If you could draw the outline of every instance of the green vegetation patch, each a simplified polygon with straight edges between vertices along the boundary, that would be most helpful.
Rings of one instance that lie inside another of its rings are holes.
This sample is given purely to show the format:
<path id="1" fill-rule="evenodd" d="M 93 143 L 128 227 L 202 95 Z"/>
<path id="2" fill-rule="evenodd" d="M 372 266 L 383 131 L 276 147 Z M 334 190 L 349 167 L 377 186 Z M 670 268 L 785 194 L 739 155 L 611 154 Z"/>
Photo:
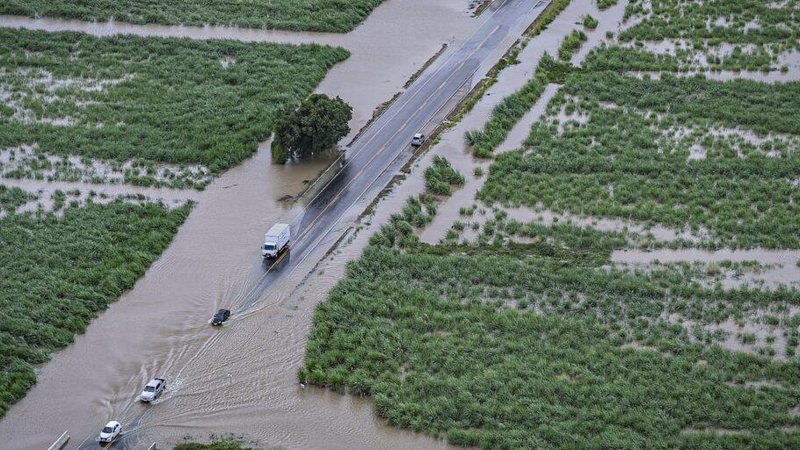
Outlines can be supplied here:
<path id="1" fill-rule="evenodd" d="M 475 130 L 465 133 L 465 139 L 471 147 L 475 157 L 487 158 L 491 156 L 494 149 L 503 142 L 516 123 L 531 109 L 545 89 L 546 81 L 538 76 L 528 81 L 523 87 L 513 94 L 507 97 L 495 107 L 489 120 L 484 126 L 483 130 Z"/>
<path id="2" fill-rule="evenodd" d="M 710 234 L 715 243 L 732 247 L 800 248 L 800 211 L 795 200 L 798 193 L 797 176 L 800 171 L 800 156 L 796 151 L 800 122 L 795 112 L 800 105 L 800 83 L 768 85 L 744 80 L 720 83 L 701 78 L 649 80 L 603 72 L 570 75 L 563 89 L 551 102 L 546 121 L 535 124 L 523 150 L 500 156 L 490 170 L 485 186 L 478 196 L 483 200 L 511 205 L 541 206 L 559 212 L 602 217 L 614 217 Z M 778 139 L 768 132 L 787 133 Z"/>
<path id="3" fill-rule="evenodd" d="M 71 343 L 75 334 L 84 332 L 90 320 L 133 285 L 167 246 L 190 210 L 191 204 L 170 211 L 160 204 L 133 205 L 117 201 L 105 206 L 91 203 L 85 207 L 68 207 L 61 218 L 53 214 L 12 214 L 0 219 L 0 310 L 4 316 L 0 323 L 0 415 L 4 415 L 10 405 L 22 397 L 35 382 L 35 375 L 31 365 L 47 361 L 51 352 Z"/>
<path id="4" fill-rule="evenodd" d="M 173 447 L 173 450 L 252 450 L 248 447 L 244 447 L 241 443 L 233 441 L 222 441 L 220 442 L 216 442 L 209 444 L 204 444 L 192 442 L 183 443 Z"/>
<path id="5" fill-rule="evenodd" d="M 604 10 L 617 4 L 618 0 L 597 0 L 597 5 L 600 10 Z"/>
<path id="6" fill-rule="evenodd" d="M 317 309 L 301 379 L 342 391 L 373 396 L 378 413 L 394 425 L 448 438 L 449 443 L 493 448 L 697 448 L 731 448 L 745 446 L 784 448 L 800 444 L 800 432 L 783 430 L 799 423 L 790 410 L 800 403 L 800 392 L 794 380 L 800 375 L 800 363 L 777 363 L 758 357 L 727 352 L 717 347 L 692 344 L 679 324 L 655 325 L 659 316 L 685 300 L 709 311 L 736 301 L 721 293 L 693 288 L 691 296 L 681 278 L 615 272 L 549 257 L 495 256 L 490 251 L 462 256 L 463 249 L 419 246 L 403 251 L 378 246 L 368 249 L 362 258 L 348 267 L 348 275 Z M 750 388 L 745 381 L 769 380 L 774 387 Z M 668 307 L 673 289 L 689 296 Z M 703 323 L 713 319 L 714 314 L 696 319 Z"/>
<path id="7" fill-rule="evenodd" d="M 330 67 L 349 56 L 345 49 L 310 45 L 298 46 L 122 36 L 99 38 L 79 33 L 51 33 L 22 30 L 0 30 L 0 89 L 8 98 L 0 109 L 0 148 L 38 143 L 37 151 L 62 155 L 73 154 L 94 158 L 117 160 L 140 158 L 150 161 L 179 164 L 203 164 L 215 173 L 235 165 L 255 152 L 258 144 L 269 136 L 275 116 L 285 107 L 299 103 L 318 85 Z"/>
<path id="8" fill-rule="evenodd" d="M 569 61 L 572 57 L 573 54 L 579 50 L 583 42 L 587 40 L 587 37 L 585 33 L 579 30 L 573 30 L 564 40 L 558 51 L 559 58 L 563 61 Z"/>
<path id="9" fill-rule="evenodd" d="M 647 16 L 647 20 L 643 21 L 620 34 L 620 39 L 624 41 L 637 39 L 642 40 L 659 41 L 666 38 L 677 39 L 702 39 L 741 44 L 745 43 L 760 44 L 787 44 L 790 48 L 797 46 L 797 34 L 800 30 L 800 4 L 798 0 L 775 1 L 753 0 L 711 0 L 700 2 L 677 0 L 663 0 L 648 2 L 652 8 L 650 12 L 646 9 L 644 0 L 632 0 L 626 8 L 625 18 L 637 15 Z"/>
<path id="10" fill-rule="evenodd" d="M 625 19 L 635 18 L 638 23 L 620 34 L 620 40 L 640 46 L 645 46 L 669 40 L 681 47 L 674 56 L 679 59 L 683 70 L 691 69 L 767 71 L 777 70 L 776 63 L 790 51 L 799 49 L 797 36 L 800 31 L 800 4 L 797 0 L 777 1 L 745 0 L 716 0 L 700 2 L 688 2 L 677 0 L 652 1 L 647 8 L 642 0 L 634 0 L 629 3 L 625 12 Z M 619 50 L 617 54 L 630 52 Z"/>
<path id="11" fill-rule="evenodd" d="M 34 194 L 29 193 L 21 189 L 15 187 L 9 188 L 4 185 L 0 185 L 0 214 L 12 212 L 18 207 L 28 202 L 37 198 Z"/>
<path id="12" fill-rule="evenodd" d="M 95 21 L 106 21 L 110 19 L 137 24 L 154 23 L 170 25 L 193 25 L 200 26 L 208 24 L 303 31 L 346 32 L 351 30 L 368 16 L 384 0 L 352 0 L 342 1 L 320 0 L 259 0 L 237 1 L 200 0 L 95 0 L 90 2 L 69 0 L 5 0 L 0 5 L 0 14 L 13 14 L 37 17 L 44 16 Z"/>
<path id="13" fill-rule="evenodd" d="M 426 169 L 424 173 L 425 183 L 427 191 L 436 195 L 443 195 L 447 196 L 451 195 L 453 186 L 458 187 L 463 186 L 465 182 L 464 176 L 451 166 L 450 162 L 446 159 L 437 155 L 434 155 L 431 166 Z"/>

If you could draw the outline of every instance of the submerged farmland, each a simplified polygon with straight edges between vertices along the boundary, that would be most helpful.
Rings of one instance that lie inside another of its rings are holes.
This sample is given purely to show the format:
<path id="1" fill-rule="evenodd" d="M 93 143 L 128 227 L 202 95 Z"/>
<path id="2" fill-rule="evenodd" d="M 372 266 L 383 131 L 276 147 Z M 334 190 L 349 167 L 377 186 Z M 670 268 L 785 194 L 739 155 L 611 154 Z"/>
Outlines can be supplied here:
<path id="1" fill-rule="evenodd" d="M 159 203 L 131 204 L 118 200 L 106 205 L 90 203 L 84 207 L 68 206 L 61 217 L 52 212 L 32 214 L 10 214 L 0 219 L 0 308 L 4 315 L 0 330 L 0 417 L 35 383 L 36 377 L 32 365 L 47 361 L 50 353 L 71 343 L 75 334 L 84 332 L 89 321 L 131 287 L 168 245 L 180 225 L 190 212 L 191 205 L 187 204 L 171 210 Z M 8 197 L 1 188 L 0 199 Z M 19 197 L 23 191 L 11 189 Z"/>
<path id="2" fill-rule="evenodd" d="M 90 2 L 77 2 L 66 0 L 7 0 L 0 4 L 0 13 L 35 16 L 56 17 L 94 21 L 114 20 L 138 24 L 155 23 L 170 25 L 195 25 L 200 26 L 208 24 L 303 31 L 348 32 L 368 16 L 367 15 L 384 0 L 350 0 L 346 2 L 335 2 L 327 0 L 253 0 L 245 2 L 234 2 L 203 0 L 153 0 L 144 2 L 136 0 L 102 0 Z"/>
<path id="3" fill-rule="evenodd" d="M 467 133 L 468 152 L 495 158 L 474 204 L 466 204 L 444 240 L 436 245 L 421 243 L 414 235 L 431 220 L 418 220 L 409 208 L 386 225 L 318 310 L 300 379 L 341 391 L 373 397 L 378 413 L 395 426 L 430 433 L 453 444 L 489 448 L 788 448 L 800 445 L 800 357 L 800 279 L 786 279 L 774 286 L 727 282 L 774 270 L 774 262 L 753 260 L 721 261 L 686 260 L 624 264 L 612 256 L 618 251 L 633 255 L 664 247 L 679 249 L 751 249 L 753 254 L 799 249 L 800 129 L 796 125 L 800 82 L 759 81 L 756 74 L 726 69 L 734 62 L 708 63 L 710 52 L 749 42 L 769 54 L 769 71 L 792 78 L 800 67 L 780 67 L 797 49 L 778 38 L 795 24 L 796 2 L 743 2 L 719 0 L 700 3 L 673 1 L 602 2 L 590 13 L 602 23 L 609 17 L 625 18 L 620 30 L 584 39 L 574 32 L 558 53 L 542 59 L 532 80 L 498 106 L 482 131 Z M 556 90 L 519 149 L 493 155 L 515 124 L 532 108 L 546 88 Z M 694 45 L 674 47 L 671 39 L 685 39 Z M 581 45 L 597 46 L 585 59 Z M 723 76 L 748 80 L 717 81 Z M 726 41 L 736 31 L 746 35 Z"/>
<path id="4" fill-rule="evenodd" d="M 22 30 L 0 30 L 4 45 L 0 53 L 0 93 L 5 101 L 0 112 L 0 147 L 17 148 L 16 157 L 35 155 L 24 167 L 16 168 L 11 177 L 42 177 L 41 171 L 52 168 L 52 155 L 83 157 L 82 166 L 91 166 L 96 159 L 113 169 L 126 171 L 126 182 L 144 185 L 157 184 L 156 174 L 178 188 L 207 184 L 207 176 L 230 168 L 255 152 L 258 144 L 269 136 L 274 118 L 282 108 L 299 102 L 315 88 L 330 67 L 349 56 L 345 49 L 308 45 L 247 44 L 231 41 L 194 41 L 185 39 L 120 36 L 101 38 L 70 32 L 51 33 Z M 55 179 L 69 177 L 69 170 L 55 170 Z M 173 171 L 160 171 L 156 164 L 172 164 Z"/>

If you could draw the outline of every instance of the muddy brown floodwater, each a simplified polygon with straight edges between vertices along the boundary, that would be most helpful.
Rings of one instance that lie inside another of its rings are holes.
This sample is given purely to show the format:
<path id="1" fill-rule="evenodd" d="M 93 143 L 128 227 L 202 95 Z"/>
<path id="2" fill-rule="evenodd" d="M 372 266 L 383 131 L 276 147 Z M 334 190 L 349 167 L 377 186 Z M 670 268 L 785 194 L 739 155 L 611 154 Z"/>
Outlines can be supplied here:
<path id="1" fill-rule="evenodd" d="M 37 369 L 38 383 L 0 422 L 3 449 L 43 449 L 67 429 L 73 438 L 67 448 L 75 448 L 85 439 L 92 440 L 106 420 L 119 420 L 126 429 L 139 425 L 137 449 L 156 440 L 165 449 L 188 435 L 206 441 L 211 434 L 232 433 L 266 446 L 297 448 L 447 448 L 443 441 L 389 427 L 375 415 L 369 400 L 349 397 L 314 388 L 300 389 L 295 374 L 301 365 L 315 305 L 322 300 L 344 270 L 339 261 L 327 273 L 322 269 L 295 291 L 313 265 L 312 259 L 265 290 L 251 310 L 239 307 L 256 289 L 264 273 L 258 249 L 263 233 L 272 223 L 293 220 L 301 210 L 278 200 L 287 195 L 297 195 L 330 161 L 321 160 L 294 166 L 271 166 L 266 143 L 254 157 L 215 180 L 205 191 L 190 195 L 198 204 L 169 247 L 134 287 L 90 324 L 85 334 L 77 336 L 74 343 L 53 355 L 52 360 Z M 353 52 L 351 58 L 332 69 L 317 91 L 344 97 L 354 108 L 351 136 L 366 123 L 375 107 L 403 89 L 404 83 L 446 42 L 461 42 L 479 23 L 469 17 L 465 0 L 389 0 L 375 10 L 365 22 L 351 33 L 333 39 Z M 165 376 L 169 389 L 152 405 L 141 405 L 134 400 L 151 376 Z M 217 307 L 232 307 L 234 318 L 222 329 L 212 329 L 207 321 Z M 186 35 L 187 27 L 150 28 L 150 35 Z M 108 27 L 119 27 L 119 31 L 136 33 L 135 28 L 112 23 L 96 25 L 109 35 Z M 82 23 L 51 21 L 64 29 L 80 28 Z M 209 37 L 235 37 L 209 26 Z M 308 35 L 311 41 L 325 43 L 326 35 Z M 46 181 L 29 189 L 47 188 Z M 278 41 L 290 39 L 282 34 Z"/>

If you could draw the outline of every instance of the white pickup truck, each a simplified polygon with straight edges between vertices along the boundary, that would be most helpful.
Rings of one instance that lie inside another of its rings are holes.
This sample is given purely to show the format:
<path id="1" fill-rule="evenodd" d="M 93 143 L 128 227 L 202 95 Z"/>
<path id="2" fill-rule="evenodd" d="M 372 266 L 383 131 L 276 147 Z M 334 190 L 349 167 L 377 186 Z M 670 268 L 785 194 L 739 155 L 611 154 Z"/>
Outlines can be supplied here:
<path id="1" fill-rule="evenodd" d="M 263 258 L 273 259 L 278 257 L 283 252 L 289 248 L 291 236 L 290 226 L 287 224 L 278 223 L 278 224 L 273 225 L 265 235 L 263 244 L 261 249 Z"/>
<path id="2" fill-rule="evenodd" d="M 140 395 L 140 401 L 147 403 L 154 401 L 163 391 L 166 387 L 166 383 L 165 379 L 161 378 L 154 378 L 148 382 L 144 389 Z"/>

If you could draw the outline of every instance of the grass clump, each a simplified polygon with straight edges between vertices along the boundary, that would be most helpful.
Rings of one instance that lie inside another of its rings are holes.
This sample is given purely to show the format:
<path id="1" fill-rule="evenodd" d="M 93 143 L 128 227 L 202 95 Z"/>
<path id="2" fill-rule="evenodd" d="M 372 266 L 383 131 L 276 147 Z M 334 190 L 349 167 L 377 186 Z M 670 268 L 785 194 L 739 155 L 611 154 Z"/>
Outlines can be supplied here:
<path id="1" fill-rule="evenodd" d="M 439 196 L 451 196 L 453 186 L 462 186 L 465 181 L 463 175 L 456 171 L 445 158 L 435 155 L 432 166 L 428 167 L 424 173 L 427 191 L 417 196 L 408 198 L 401 212 L 391 215 L 388 222 L 381 227 L 380 231 L 371 237 L 370 245 L 375 247 L 404 249 L 417 247 L 420 243 L 415 231 L 424 227 L 432 221 L 437 212 Z"/>
<path id="2" fill-rule="evenodd" d="M 171 211 L 160 204 L 133 205 L 117 201 L 105 206 L 90 203 L 85 207 L 68 207 L 60 218 L 52 214 L 12 214 L 0 219 L 0 306 L 4 319 L 0 325 L 0 416 L 4 415 L 11 404 L 23 397 L 36 380 L 32 365 L 47 362 L 50 353 L 71 343 L 76 333 L 82 333 L 91 319 L 132 286 L 167 246 L 190 210 L 191 204 Z"/>
<path id="3" fill-rule="evenodd" d="M 430 194 L 447 196 L 451 195 L 453 186 L 461 187 L 465 182 L 463 175 L 453 168 L 447 159 L 434 154 L 432 161 L 432 165 L 425 170 L 424 174 L 426 189 Z"/>
<path id="4" fill-rule="evenodd" d="M 585 17 L 584 15 L 583 24 L 585 28 L 592 30 L 596 29 L 599 24 L 598 20 L 592 16 L 587 14 Z"/>
<path id="5" fill-rule="evenodd" d="M 597 0 L 597 3 L 598 7 L 601 11 L 609 8 L 617 4 L 618 0 Z"/>
<path id="6" fill-rule="evenodd" d="M 155 23 L 169 25 L 188 25 L 203 26 L 208 24 L 257 28 L 281 29 L 299 31 L 348 32 L 367 17 L 371 11 L 384 0 L 350 0 L 346 2 L 334 2 L 323 0 L 252 0 L 245 2 L 233 2 L 202 0 L 154 0 L 143 2 L 136 0 L 101 0 L 89 2 L 79 2 L 67 0 L 8 0 L 0 3 L 0 14 L 55 17 L 103 22 L 111 19 L 138 24 Z"/>
<path id="7" fill-rule="evenodd" d="M 482 131 L 471 131 L 464 137 L 472 147 L 473 155 L 482 158 L 487 158 L 491 156 L 494 148 L 501 144 L 513 127 L 536 102 L 544 90 L 545 82 L 536 77 L 529 81 L 519 90 L 510 96 L 506 97 L 500 104 L 495 107 L 489 120 Z"/>
<path id="8" fill-rule="evenodd" d="M 5 213 L 14 212 L 16 208 L 28 202 L 37 198 L 37 196 L 31 193 L 25 191 L 19 188 L 13 187 L 10 188 L 4 185 L 0 184 L 0 216 Z"/>
<path id="9" fill-rule="evenodd" d="M 275 116 L 285 107 L 297 104 L 313 90 L 330 67 L 349 56 L 345 49 L 309 45 L 301 46 L 125 36 L 98 38 L 79 33 L 52 33 L 24 30 L 0 30 L 0 39 L 4 44 L 0 50 L 0 83 L 9 94 L 5 110 L 0 112 L 0 146 L 7 147 L 36 143 L 38 152 L 122 161 L 135 158 L 153 162 L 180 164 L 203 164 L 215 174 L 234 165 L 253 154 L 258 144 L 269 136 Z"/>
<path id="10" fill-rule="evenodd" d="M 559 58 L 563 61 L 569 61 L 574 53 L 578 50 L 583 42 L 587 40 L 586 34 L 579 30 L 573 30 L 564 40 L 558 51 Z"/>
<path id="11" fill-rule="evenodd" d="M 415 233 L 415 229 L 422 228 L 431 222 L 437 211 L 436 199 L 427 193 L 419 196 L 408 198 L 401 212 L 391 215 L 388 222 L 381 227 L 380 231 L 370 238 L 370 245 L 378 247 L 393 248 L 413 248 L 419 244 L 419 239 Z"/>

